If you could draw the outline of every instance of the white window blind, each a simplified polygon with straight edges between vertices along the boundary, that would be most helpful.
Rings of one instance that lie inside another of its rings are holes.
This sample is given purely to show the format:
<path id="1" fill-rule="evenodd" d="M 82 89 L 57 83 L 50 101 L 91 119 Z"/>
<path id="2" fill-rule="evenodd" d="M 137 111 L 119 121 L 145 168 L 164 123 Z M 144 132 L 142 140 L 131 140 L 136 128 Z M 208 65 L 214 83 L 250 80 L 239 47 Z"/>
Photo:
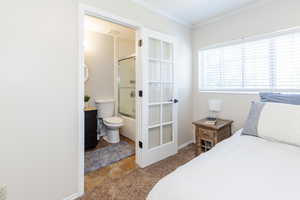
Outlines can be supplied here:
<path id="1" fill-rule="evenodd" d="M 300 90 L 300 32 L 295 32 L 293 33 L 288 33 L 256 40 L 242 42 L 242 43 L 204 50 L 199 51 L 200 77 L 200 90 L 211 90 L 215 91 L 222 90 L 241 90 L 247 91 L 251 90 L 255 91 L 260 90 Z"/>

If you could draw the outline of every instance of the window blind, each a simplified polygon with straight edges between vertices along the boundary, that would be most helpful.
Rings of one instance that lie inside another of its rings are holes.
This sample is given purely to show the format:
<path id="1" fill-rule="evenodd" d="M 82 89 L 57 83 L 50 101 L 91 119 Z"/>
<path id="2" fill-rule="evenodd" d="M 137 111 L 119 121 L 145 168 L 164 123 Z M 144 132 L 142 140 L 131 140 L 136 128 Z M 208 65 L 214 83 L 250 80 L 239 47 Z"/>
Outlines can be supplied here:
<path id="1" fill-rule="evenodd" d="M 300 89 L 300 32 L 296 32 L 292 33 L 288 33 L 256 40 L 242 42 L 237 44 L 199 51 L 200 78 L 200 90 L 242 90 L 246 91 L 251 90 L 296 90 Z"/>

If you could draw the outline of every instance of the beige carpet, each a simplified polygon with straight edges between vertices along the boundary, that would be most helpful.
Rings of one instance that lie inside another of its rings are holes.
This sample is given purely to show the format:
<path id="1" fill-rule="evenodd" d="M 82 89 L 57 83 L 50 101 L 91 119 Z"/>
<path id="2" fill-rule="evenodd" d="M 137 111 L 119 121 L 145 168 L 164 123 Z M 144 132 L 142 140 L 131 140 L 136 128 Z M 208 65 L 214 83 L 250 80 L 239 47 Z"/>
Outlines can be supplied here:
<path id="1" fill-rule="evenodd" d="M 91 173 L 86 176 L 86 186 L 85 190 L 86 192 L 84 197 L 80 198 L 80 200 L 145 200 L 148 194 L 153 187 L 160 179 L 173 171 L 178 167 L 184 164 L 194 158 L 194 150 L 192 145 L 190 145 L 183 149 L 177 154 L 175 155 L 143 169 L 136 167 L 134 163 L 134 157 L 120 162 L 120 163 L 113 165 L 108 168 L 104 169 Z"/>

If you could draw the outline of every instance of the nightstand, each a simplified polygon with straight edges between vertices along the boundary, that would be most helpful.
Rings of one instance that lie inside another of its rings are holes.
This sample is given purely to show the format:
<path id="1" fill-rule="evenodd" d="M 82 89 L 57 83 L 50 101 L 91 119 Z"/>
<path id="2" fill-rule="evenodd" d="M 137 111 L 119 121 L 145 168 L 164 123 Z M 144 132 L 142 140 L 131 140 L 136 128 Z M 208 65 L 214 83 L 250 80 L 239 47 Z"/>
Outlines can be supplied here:
<path id="1" fill-rule="evenodd" d="M 213 147 L 218 143 L 225 139 L 229 138 L 232 134 L 231 126 L 232 126 L 233 121 L 231 120 L 217 119 L 217 121 L 215 125 L 210 125 L 206 123 L 207 119 L 206 118 L 192 123 L 195 125 L 195 130 L 196 144 L 195 151 L 196 155 L 198 155 L 209 150 Z"/>

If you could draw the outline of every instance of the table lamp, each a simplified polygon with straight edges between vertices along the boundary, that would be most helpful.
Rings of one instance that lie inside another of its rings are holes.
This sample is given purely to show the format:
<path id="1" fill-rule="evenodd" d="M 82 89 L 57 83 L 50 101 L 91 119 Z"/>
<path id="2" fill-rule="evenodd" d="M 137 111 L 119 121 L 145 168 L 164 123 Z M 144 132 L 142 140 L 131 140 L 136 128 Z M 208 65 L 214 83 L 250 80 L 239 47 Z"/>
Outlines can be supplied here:
<path id="1" fill-rule="evenodd" d="M 217 116 L 220 111 L 221 111 L 222 101 L 223 100 L 215 99 L 211 99 L 208 101 L 209 109 L 209 115 L 208 120 L 212 120 L 213 121 L 217 119 Z"/>

